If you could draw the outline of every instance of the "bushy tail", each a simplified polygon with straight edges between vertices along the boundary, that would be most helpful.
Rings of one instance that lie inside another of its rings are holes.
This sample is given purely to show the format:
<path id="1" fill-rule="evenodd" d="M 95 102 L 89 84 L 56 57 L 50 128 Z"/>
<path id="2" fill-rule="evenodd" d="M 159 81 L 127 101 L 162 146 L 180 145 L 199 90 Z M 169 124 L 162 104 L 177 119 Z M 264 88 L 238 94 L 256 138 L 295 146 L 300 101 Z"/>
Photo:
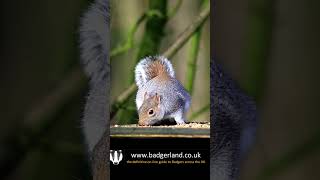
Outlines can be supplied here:
<path id="1" fill-rule="evenodd" d="M 95 146 L 101 138 L 109 125 L 109 105 L 108 90 L 110 87 L 109 76 L 110 78 L 110 71 L 108 59 L 109 44 L 108 46 L 109 38 L 109 26 L 110 22 L 109 13 L 109 0 L 95 0 L 93 4 L 89 8 L 81 19 L 80 34 L 80 42 L 81 62 L 88 77 L 90 78 L 89 91 L 86 102 L 82 123 L 84 133 L 90 154 L 92 152 Z"/>
<path id="2" fill-rule="evenodd" d="M 110 20 L 109 13 L 109 4 L 107 0 L 96 0 L 89 8 L 89 9 L 84 15 L 81 20 L 80 33 L 81 61 L 85 69 L 86 74 L 89 76 L 91 85 L 96 83 L 101 80 L 105 78 L 106 74 L 108 53 L 109 43 L 108 45 L 109 30 L 108 25 Z"/>
<path id="3" fill-rule="evenodd" d="M 135 69 L 135 79 L 136 83 L 139 88 L 144 86 L 145 82 L 146 83 L 155 77 L 161 74 L 165 74 L 171 77 L 175 77 L 175 74 L 172 65 L 168 59 L 162 56 L 150 56 L 141 60 L 137 65 Z"/>
<path id="4" fill-rule="evenodd" d="M 252 98 L 248 97 L 228 75 L 223 72 L 221 67 L 214 60 L 211 60 L 210 72 L 211 84 L 210 88 L 211 100 L 211 116 L 211 135 L 210 146 L 211 158 L 210 162 L 211 168 L 211 179 L 233 179 L 237 176 L 240 162 L 246 154 L 254 141 L 257 121 L 256 105 Z"/>

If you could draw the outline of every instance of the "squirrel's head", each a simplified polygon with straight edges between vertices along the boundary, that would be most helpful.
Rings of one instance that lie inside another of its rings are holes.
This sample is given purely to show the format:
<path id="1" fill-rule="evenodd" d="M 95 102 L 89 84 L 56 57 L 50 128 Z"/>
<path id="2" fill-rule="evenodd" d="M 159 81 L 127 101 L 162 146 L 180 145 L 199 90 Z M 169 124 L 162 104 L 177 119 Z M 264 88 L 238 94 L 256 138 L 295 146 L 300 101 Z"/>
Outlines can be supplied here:
<path id="1" fill-rule="evenodd" d="M 163 118 L 164 114 L 163 108 L 161 108 L 161 96 L 157 93 L 156 93 L 153 95 L 149 94 L 146 92 L 145 91 L 143 103 L 140 108 L 138 112 L 139 116 L 139 120 L 138 124 L 143 126 L 152 125 L 153 125 Z"/>

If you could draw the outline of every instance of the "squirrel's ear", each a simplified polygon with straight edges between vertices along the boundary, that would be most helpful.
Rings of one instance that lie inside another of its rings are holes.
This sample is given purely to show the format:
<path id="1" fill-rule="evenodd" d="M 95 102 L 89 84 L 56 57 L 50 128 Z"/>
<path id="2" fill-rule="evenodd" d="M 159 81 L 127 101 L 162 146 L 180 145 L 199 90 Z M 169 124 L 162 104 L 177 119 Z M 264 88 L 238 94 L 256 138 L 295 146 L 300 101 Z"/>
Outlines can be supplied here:
<path id="1" fill-rule="evenodd" d="M 145 92 L 143 98 L 144 96 L 143 101 L 148 98 L 148 94 L 149 93 Z"/>
<path id="2" fill-rule="evenodd" d="M 157 92 L 155 96 L 155 97 L 158 104 L 162 103 L 161 102 L 161 97 Z"/>

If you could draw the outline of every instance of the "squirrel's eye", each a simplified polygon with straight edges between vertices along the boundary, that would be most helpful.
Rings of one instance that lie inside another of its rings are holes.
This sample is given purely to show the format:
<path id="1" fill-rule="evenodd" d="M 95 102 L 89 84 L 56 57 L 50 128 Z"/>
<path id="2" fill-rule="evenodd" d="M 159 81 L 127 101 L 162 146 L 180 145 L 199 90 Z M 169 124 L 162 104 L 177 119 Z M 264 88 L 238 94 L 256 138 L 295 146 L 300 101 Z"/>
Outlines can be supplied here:
<path id="1" fill-rule="evenodd" d="M 153 115 L 154 113 L 153 109 L 150 109 L 148 112 L 149 115 Z"/>

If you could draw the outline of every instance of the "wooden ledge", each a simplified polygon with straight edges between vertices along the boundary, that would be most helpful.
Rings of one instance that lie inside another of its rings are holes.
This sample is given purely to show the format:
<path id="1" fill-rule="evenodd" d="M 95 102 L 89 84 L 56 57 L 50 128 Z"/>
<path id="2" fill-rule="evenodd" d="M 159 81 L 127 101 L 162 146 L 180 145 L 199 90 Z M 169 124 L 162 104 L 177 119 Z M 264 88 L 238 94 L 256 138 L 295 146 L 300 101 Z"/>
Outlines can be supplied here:
<path id="1" fill-rule="evenodd" d="M 139 126 L 135 124 L 127 125 L 116 125 L 111 127 L 110 131 L 110 136 L 116 138 L 210 138 L 210 123 L 187 123 L 189 124 L 182 125 L 160 126 Z"/>

